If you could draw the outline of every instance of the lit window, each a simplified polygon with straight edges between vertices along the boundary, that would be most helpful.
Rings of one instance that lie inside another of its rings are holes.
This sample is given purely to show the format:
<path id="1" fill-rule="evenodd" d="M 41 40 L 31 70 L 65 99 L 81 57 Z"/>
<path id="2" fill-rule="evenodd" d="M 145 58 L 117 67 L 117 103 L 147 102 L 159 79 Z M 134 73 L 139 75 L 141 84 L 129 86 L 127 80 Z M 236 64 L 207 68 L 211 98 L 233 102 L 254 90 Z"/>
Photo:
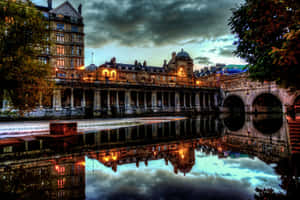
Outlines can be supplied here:
<path id="1" fill-rule="evenodd" d="M 57 67 L 64 67 L 64 59 L 63 58 L 59 58 L 56 60 L 57 62 L 56 61 Z"/>
<path id="2" fill-rule="evenodd" d="M 106 77 L 108 77 L 109 73 L 108 69 L 104 69 L 102 72 L 102 75 Z"/>
<path id="3" fill-rule="evenodd" d="M 180 76 L 184 76 L 184 71 L 182 67 L 180 67 L 178 71 L 178 75 Z"/>
<path id="4" fill-rule="evenodd" d="M 111 76 L 112 78 L 116 78 L 116 71 L 111 71 Z"/>
<path id="5" fill-rule="evenodd" d="M 60 45 L 57 45 L 57 54 L 60 55 L 64 55 L 64 46 Z"/>

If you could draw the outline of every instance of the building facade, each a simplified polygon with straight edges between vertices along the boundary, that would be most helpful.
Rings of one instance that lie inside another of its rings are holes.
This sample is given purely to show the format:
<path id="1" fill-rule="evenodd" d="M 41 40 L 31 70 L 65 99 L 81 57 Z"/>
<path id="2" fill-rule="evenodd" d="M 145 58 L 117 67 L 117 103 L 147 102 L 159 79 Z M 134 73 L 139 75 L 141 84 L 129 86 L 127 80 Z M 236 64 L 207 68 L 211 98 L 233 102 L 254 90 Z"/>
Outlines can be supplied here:
<path id="1" fill-rule="evenodd" d="M 53 43 L 52 48 L 46 48 L 45 55 L 42 55 L 40 59 L 44 62 L 49 62 L 54 69 L 57 76 L 66 76 L 64 75 L 72 76 L 77 68 L 84 66 L 84 28 L 81 5 L 80 4 L 77 10 L 67 1 L 55 8 L 52 8 L 52 0 L 48 0 L 48 7 L 36 6 L 43 14 L 45 18 L 49 23 L 49 37 Z"/>

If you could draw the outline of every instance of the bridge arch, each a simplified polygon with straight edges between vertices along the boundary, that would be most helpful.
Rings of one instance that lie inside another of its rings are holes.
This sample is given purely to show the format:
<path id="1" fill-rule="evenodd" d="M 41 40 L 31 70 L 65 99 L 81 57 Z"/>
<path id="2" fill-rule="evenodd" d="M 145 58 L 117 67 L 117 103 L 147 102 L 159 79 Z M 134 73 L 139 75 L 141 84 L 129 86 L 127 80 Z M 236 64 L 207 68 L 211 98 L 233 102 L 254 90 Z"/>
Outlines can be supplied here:
<path id="1" fill-rule="evenodd" d="M 225 111 L 232 113 L 244 113 L 245 111 L 245 104 L 243 100 L 240 96 L 232 94 L 226 97 L 223 103 L 223 108 L 225 108 Z"/>
<path id="2" fill-rule="evenodd" d="M 272 113 L 270 112 L 282 113 L 284 110 L 283 105 L 281 100 L 278 96 L 271 93 L 261 93 L 257 95 L 256 96 L 252 102 L 252 112 L 257 113 Z"/>

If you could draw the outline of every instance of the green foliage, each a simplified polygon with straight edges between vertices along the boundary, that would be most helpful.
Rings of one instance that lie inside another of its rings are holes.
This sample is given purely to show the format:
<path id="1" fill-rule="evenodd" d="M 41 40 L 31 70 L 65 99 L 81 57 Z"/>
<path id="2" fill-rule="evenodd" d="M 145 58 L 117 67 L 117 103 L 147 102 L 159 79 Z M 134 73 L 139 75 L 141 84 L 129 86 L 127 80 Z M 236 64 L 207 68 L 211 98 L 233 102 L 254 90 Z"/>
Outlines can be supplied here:
<path id="1" fill-rule="evenodd" d="M 6 0 L 2 0 L 0 3 L 0 96 L 10 100 L 13 107 L 22 111 L 32 110 L 34 108 L 38 105 L 41 98 L 41 92 L 47 95 L 52 83 L 50 82 L 51 70 L 49 64 L 45 64 L 39 61 L 39 56 L 45 55 L 45 48 L 50 47 L 51 43 L 49 41 L 48 21 L 43 17 L 42 13 L 35 8 L 33 4 L 29 1 L 24 2 L 20 1 Z M 42 98 L 46 101 L 49 101 L 49 98 Z"/>
<path id="2" fill-rule="evenodd" d="M 299 66 L 300 60 L 300 17 L 299 2 L 296 0 L 248 0 L 239 8 L 233 11 L 233 15 L 230 19 L 230 24 L 232 32 L 237 35 L 238 39 L 236 43 L 237 47 L 235 54 L 245 59 L 249 64 L 250 77 L 256 80 L 265 81 L 275 81 L 280 85 L 286 87 L 294 86 L 295 87 L 300 88 L 300 71 Z"/>

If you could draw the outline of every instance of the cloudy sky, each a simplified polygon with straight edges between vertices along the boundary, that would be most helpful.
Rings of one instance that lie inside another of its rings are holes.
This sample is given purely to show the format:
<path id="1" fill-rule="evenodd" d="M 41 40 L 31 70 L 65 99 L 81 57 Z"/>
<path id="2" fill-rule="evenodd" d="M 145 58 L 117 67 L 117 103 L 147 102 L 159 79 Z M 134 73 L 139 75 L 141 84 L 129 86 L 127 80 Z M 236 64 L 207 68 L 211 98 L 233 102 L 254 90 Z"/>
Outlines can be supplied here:
<path id="1" fill-rule="evenodd" d="M 136 60 L 142 61 L 147 60 L 147 65 L 158 66 L 162 66 L 164 58 L 169 60 L 173 51 L 179 52 L 182 48 L 195 60 L 196 68 L 217 63 L 234 64 L 244 63 L 244 61 L 232 55 L 234 37 L 230 32 L 230 28 L 228 25 L 228 20 L 231 15 L 231 9 L 237 7 L 241 4 L 242 0 L 68 0 L 73 4 L 76 9 L 80 3 L 83 5 L 83 14 L 85 26 L 85 48 L 85 65 L 92 63 L 92 51 L 95 55 L 95 64 L 101 64 L 115 56 L 117 58 L 117 62 L 132 63 Z M 47 0 L 33 0 L 33 2 L 39 5 L 47 5 Z M 64 0 L 53 0 L 53 7 L 59 6 Z"/>
<path id="2" fill-rule="evenodd" d="M 147 167 L 142 161 L 137 169 L 135 163 L 122 165 L 119 165 L 117 172 L 113 172 L 112 169 L 105 166 L 96 160 L 86 157 L 86 199 L 93 199 L 150 199 L 222 199 L 238 200 L 243 199 L 254 199 L 254 190 L 256 187 L 261 188 L 272 188 L 277 192 L 283 192 L 279 185 L 281 184 L 280 176 L 276 174 L 273 168 L 257 158 L 253 159 L 248 157 L 238 158 L 228 158 L 220 159 L 214 155 L 207 155 L 201 152 L 196 152 L 196 161 L 191 171 L 185 177 L 182 173 L 174 174 L 172 164 L 166 165 L 163 159 L 149 162 Z"/>

